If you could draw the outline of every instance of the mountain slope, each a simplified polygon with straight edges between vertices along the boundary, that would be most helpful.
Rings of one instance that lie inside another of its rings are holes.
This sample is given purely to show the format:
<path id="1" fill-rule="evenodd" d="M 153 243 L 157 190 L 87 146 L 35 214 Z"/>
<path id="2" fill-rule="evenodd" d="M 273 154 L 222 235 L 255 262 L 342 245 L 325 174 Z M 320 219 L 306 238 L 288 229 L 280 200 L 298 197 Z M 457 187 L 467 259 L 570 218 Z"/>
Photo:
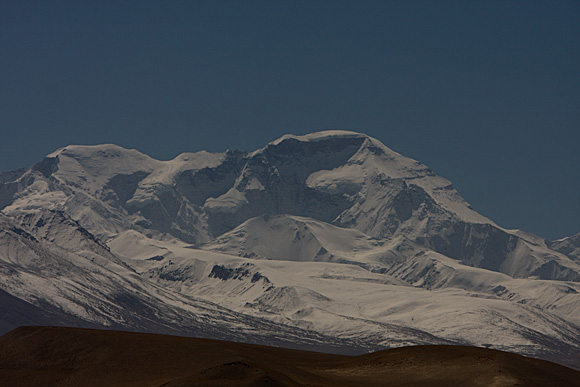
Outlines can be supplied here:
<path id="1" fill-rule="evenodd" d="M 85 230 L 81 235 L 85 236 L 84 242 L 78 244 L 92 247 L 75 251 L 64 247 L 79 226 L 74 222 L 50 222 L 61 217 L 48 210 L 41 229 L 57 227 L 61 229 L 50 242 L 37 234 L 0 213 L 0 274 L 1 297 L 5 301 L 2 327 L 5 332 L 18 326 L 44 322 L 53 325 L 71 325 L 85 327 L 100 327 L 229 339 L 289 346 L 304 346 L 326 351 L 347 352 L 361 352 L 361 347 L 355 343 L 314 332 L 307 332 L 295 327 L 281 325 L 235 312 L 209 301 L 184 295 L 160 287 L 144 278 L 122 262 L 106 248 L 106 254 L 101 249 L 101 255 L 93 252 L 102 248 L 99 242 Z"/>
<path id="2" fill-rule="evenodd" d="M 556 241 L 548 242 L 548 246 L 552 249 L 564 254 L 574 261 L 580 264 L 580 233 L 573 236 Z"/>
<path id="3" fill-rule="evenodd" d="M 577 361 L 580 327 L 578 323 L 579 285 L 571 283 L 558 285 L 550 281 L 514 279 L 502 274 L 461 265 L 454 260 L 430 251 L 388 267 L 376 262 L 322 262 L 267 260 L 259 257 L 243 258 L 193 249 L 186 244 L 179 245 L 142 238 L 139 243 L 128 245 L 129 238 L 121 237 L 111 243 L 112 249 L 120 254 L 132 252 L 138 256 L 129 264 L 139 268 L 140 273 L 163 287 L 196 297 L 209 299 L 239 312 L 281 323 L 352 339 L 367 345 L 369 349 L 431 343 L 460 343 L 485 346 L 528 354 L 542 353 L 560 361 Z M 155 254 L 156 259 L 143 258 Z"/>
<path id="4" fill-rule="evenodd" d="M 209 244 L 204 245 L 202 249 L 222 252 L 232 255 L 294 261 L 347 261 L 357 256 L 379 253 L 381 242 L 355 230 L 341 228 L 309 218 L 286 215 L 275 215 L 273 216 L 264 216 L 250 219 L 239 226 L 215 239 Z"/>

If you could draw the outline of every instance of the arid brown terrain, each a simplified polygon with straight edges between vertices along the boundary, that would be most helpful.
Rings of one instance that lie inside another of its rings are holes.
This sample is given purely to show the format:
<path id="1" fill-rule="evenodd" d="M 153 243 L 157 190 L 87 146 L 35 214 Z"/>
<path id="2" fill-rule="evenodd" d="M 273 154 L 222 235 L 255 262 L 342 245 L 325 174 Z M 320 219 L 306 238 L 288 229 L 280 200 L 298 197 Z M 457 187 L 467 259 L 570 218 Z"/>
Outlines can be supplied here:
<path id="1" fill-rule="evenodd" d="M 580 386 L 580 372 L 553 363 L 489 349 L 455 346 L 422 346 L 393 349 L 355 357 L 309 352 L 239 343 L 161 335 L 71 328 L 39 327 L 22 327 L 0 337 L 0 385 L 5 386 L 220 386 L 226 385 L 257 386 L 535 386 Z"/>

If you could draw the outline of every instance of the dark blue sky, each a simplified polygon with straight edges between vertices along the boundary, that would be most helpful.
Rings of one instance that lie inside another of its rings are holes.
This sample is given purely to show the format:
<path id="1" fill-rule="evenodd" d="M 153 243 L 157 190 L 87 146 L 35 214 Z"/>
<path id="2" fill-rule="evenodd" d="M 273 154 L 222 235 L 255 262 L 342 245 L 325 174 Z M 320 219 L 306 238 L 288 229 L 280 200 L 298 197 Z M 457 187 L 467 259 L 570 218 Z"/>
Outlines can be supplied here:
<path id="1" fill-rule="evenodd" d="M 298 134 L 337 128 L 366 132 L 400 153 L 419 160 L 450 180 L 476 210 L 505 227 L 521 228 L 551 239 L 580 232 L 580 1 L 212 1 L 54 1 L 0 0 L 0 170 L 11 170 L 30 165 L 55 149 L 70 144 L 114 143 L 139 150 L 159 159 L 169 159 L 184 151 L 239 149 L 251 151 L 286 133 Z"/>

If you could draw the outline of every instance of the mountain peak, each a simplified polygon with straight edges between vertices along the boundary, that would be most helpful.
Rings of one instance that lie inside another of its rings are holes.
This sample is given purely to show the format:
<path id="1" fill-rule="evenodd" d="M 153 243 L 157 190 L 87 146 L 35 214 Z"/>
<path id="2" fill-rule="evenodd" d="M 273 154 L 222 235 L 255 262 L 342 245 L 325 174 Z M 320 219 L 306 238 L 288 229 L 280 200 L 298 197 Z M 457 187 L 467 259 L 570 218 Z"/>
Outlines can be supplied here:
<path id="1" fill-rule="evenodd" d="M 343 151 L 345 148 L 354 148 L 350 150 L 354 152 L 366 141 L 371 141 L 370 137 L 362 133 L 350 131 L 338 130 L 329 130 L 327 131 L 315 132 L 303 135 L 299 135 L 287 134 L 269 143 L 264 147 L 253 152 L 248 156 L 252 157 L 261 155 L 272 151 L 277 154 L 284 153 L 295 154 L 297 151 L 309 154 L 314 150 L 319 151 L 325 148 L 327 152 L 335 153 Z"/>
<path id="2" fill-rule="evenodd" d="M 340 130 L 329 130 L 323 131 L 310 133 L 305 135 L 297 135 L 287 134 L 272 142 L 268 145 L 277 145 L 286 140 L 290 139 L 294 139 L 303 142 L 314 142 L 326 140 L 331 138 L 335 138 L 339 137 L 344 138 L 368 138 L 368 136 L 362 133 L 352 131 Z"/>
<path id="3" fill-rule="evenodd" d="M 104 144 L 100 145 L 69 145 L 53 152 L 46 156 L 44 160 L 55 160 L 58 168 L 51 168 L 50 172 L 61 181 L 66 181 L 78 187 L 82 187 L 91 191 L 99 190 L 103 184 L 116 175 L 130 175 L 140 171 L 149 173 L 161 166 L 162 162 L 154 159 L 134 149 L 128 149 L 112 144 Z"/>
<path id="4" fill-rule="evenodd" d="M 150 159 L 152 158 L 135 149 L 130 149 L 114 144 L 82 145 L 76 145 L 72 144 L 58 149 L 46 157 L 66 156 L 77 159 L 93 158 L 102 159 L 126 158 L 130 157 L 139 158 L 146 158 Z"/>

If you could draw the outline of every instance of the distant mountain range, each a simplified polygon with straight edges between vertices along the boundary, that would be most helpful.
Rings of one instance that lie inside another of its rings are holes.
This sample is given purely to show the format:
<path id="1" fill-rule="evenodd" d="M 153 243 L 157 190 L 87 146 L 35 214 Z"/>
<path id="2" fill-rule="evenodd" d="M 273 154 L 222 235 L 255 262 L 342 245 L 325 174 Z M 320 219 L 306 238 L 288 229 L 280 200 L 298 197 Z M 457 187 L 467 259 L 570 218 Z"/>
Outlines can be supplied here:
<path id="1" fill-rule="evenodd" d="M 253 152 L 185 153 L 169 161 L 158 161 L 139 152 L 114 145 L 70 146 L 58 150 L 29 168 L 0 174 L 0 329 L 2 333 L 20 325 L 67 325 L 79 327 L 100 327 L 233 340 L 339 353 L 355 353 L 416 344 L 467 344 L 531 355 L 580 368 L 580 234 L 552 242 L 519 230 L 506 230 L 473 210 L 448 181 L 420 163 L 390 150 L 376 139 L 356 132 L 329 131 L 300 136 L 287 135 Z"/>

